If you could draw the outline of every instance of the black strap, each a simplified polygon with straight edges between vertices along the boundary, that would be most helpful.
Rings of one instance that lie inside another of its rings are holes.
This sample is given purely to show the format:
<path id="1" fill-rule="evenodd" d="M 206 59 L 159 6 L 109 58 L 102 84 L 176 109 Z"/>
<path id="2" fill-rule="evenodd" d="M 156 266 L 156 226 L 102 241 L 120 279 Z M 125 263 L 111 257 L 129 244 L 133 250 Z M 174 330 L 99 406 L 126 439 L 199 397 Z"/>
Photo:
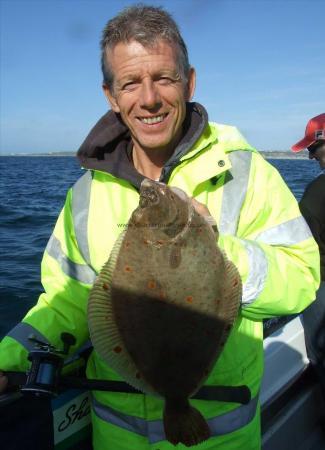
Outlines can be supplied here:
<path id="1" fill-rule="evenodd" d="M 196 399 L 207 400 L 215 400 L 223 402 L 231 402 L 244 404 L 248 404 L 251 399 L 251 394 L 250 390 L 247 385 L 233 386 L 216 386 L 211 385 L 207 386 L 203 386 L 192 398 Z"/>
<path id="2" fill-rule="evenodd" d="M 224 402 L 231 402 L 243 404 L 247 404 L 251 399 L 251 394 L 249 388 L 244 385 L 239 386 L 204 386 L 191 398 L 202 400 L 212 400 Z M 125 382 L 113 380 L 99 380 L 68 376 L 62 376 L 59 381 L 59 386 L 66 388 L 75 388 L 93 390 L 130 393 L 143 393 Z M 9 386 L 20 386 L 26 383 L 26 376 L 24 373 L 16 372 L 6 372 L 9 382 Z"/>

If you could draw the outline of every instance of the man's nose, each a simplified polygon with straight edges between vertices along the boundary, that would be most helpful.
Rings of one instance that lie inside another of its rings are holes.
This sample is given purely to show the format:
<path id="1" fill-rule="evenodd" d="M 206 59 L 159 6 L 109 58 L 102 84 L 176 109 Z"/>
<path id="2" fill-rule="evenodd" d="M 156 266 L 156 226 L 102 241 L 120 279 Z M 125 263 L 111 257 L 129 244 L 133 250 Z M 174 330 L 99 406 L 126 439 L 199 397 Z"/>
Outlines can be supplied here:
<path id="1" fill-rule="evenodd" d="M 141 88 L 140 101 L 140 106 L 149 109 L 153 109 L 159 107 L 161 104 L 161 99 L 158 87 L 155 85 L 154 81 L 150 79 L 145 79 L 147 80 L 143 80 Z"/>

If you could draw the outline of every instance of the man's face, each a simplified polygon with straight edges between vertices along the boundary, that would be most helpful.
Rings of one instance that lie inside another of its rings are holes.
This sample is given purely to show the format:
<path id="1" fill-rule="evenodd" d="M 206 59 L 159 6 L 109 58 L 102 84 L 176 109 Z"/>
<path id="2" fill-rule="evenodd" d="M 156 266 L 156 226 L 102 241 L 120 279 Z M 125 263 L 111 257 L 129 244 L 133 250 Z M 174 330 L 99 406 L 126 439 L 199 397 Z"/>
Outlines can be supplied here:
<path id="1" fill-rule="evenodd" d="M 310 151 L 309 152 L 309 159 L 314 159 L 318 161 L 321 168 L 324 169 L 325 169 L 325 142 L 323 143 L 318 144 L 320 145 L 315 144 L 312 146 Z"/>
<path id="2" fill-rule="evenodd" d="M 120 114 L 124 122 L 129 129 L 135 146 L 144 150 L 173 150 L 181 136 L 182 128 L 186 113 L 186 101 L 190 100 L 194 92 L 195 84 L 195 71 L 191 69 L 188 81 L 184 80 L 177 63 L 177 52 L 175 47 L 160 39 L 153 48 L 145 48 L 139 42 L 133 41 L 129 43 L 120 43 L 106 53 L 112 71 L 114 75 L 114 81 L 112 91 L 104 84 L 103 89 L 114 111 Z"/>

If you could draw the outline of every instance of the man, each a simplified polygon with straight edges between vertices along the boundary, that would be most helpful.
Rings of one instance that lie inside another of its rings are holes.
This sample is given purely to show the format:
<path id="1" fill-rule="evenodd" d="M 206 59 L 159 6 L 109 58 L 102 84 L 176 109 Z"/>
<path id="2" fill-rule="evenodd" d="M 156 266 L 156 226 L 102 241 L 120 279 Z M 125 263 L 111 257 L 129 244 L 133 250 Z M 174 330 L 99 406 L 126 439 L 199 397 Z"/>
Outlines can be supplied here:
<path id="1" fill-rule="evenodd" d="M 95 277 L 106 261 L 117 237 L 138 204 L 140 183 L 146 177 L 180 188 L 190 196 L 201 213 L 215 217 L 220 234 L 218 243 L 238 268 L 243 282 L 243 295 L 240 313 L 221 356 L 207 381 L 206 385 L 248 386 L 253 399 L 246 405 L 209 400 L 191 400 L 208 420 L 212 437 L 199 446 L 203 449 L 243 449 L 256 450 L 260 448 L 260 427 L 258 395 L 263 371 L 263 318 L 299 312 L 312 302 L 319 283 L 319 272 L 317 247 L 293 197 L 276 170 L 271 166 L 251 147 L 234 127 L 209 123 L 204 106 L 190 102 L 195 89 L 195 71 L 189 64 L 186 46 L 172 18 L 160 8 L 135 5 L 108 22 L 103 34 L 102 49 L 103 89 L 112 109 L 99 120 L 79 150 L 78 156 L 85 168 L 89 169 L 68 194 L 66 202 L 45 252 L 42 267 L 45 292 L 26 317 L 3 341 L 0 349 L 2 370 L 27 368 L 27 334 L 32 332 L 58 346 L 61 330 L 73 332 L 80 347 L 88 338 L 86 310 L 88 295 Z M 93 442 L 95 450 L 142 449 L 170 449 L 175 447 L 166 441 L 162 425 L 162 401 L 155 397 L 139 394 L 103 392 L 93 392 Z M 88 361 L 87 372 L 89 378 L 119 380 L 118 375 L 93 352 Z"/>
<path id="2" fill-rule="evenodd" d="M 318 244 L 320 253 L 321 277 L 321 284 L 317 294 L 316 301 L 308 308 L 304 311 L 303 316 L 306 345 L 309 358 L 319 377 L 324 396 L 325 396 L 325 173 L 323 172 L 307 186 L 300 203 L 300 209 L 308 224 L 315 239 Z M 306 148 L 309 153 L 309 159 L 314 159 L 318 161 L 321 169 L 325 169 L 325 112 L 309 120 L 306 127 L 304 138 L 291 147 L 294 152 L 299 152 Z"/>

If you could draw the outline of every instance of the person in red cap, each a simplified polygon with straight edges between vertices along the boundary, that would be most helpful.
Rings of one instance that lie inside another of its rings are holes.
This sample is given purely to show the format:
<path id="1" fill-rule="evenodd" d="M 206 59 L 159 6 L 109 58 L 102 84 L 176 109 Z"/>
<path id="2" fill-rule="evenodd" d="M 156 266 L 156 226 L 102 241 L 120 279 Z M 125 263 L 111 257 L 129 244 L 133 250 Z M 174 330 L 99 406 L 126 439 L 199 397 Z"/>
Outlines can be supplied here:
<path id="1" fill-rule="evenodd" d="M 293 152 L 299 152 L 305 149 L 309 150 L 309 159 L 316 159 L 319 163 L 321 168 L 325 170 L 325 113 L 323 113 L 317 116 L 316 116 L 309 120 L 306 127 L 305 134 L 304 138 L 299 141 L 291 147 Z"/>
<path id="2" fill-rule="evenodd" d="M 325 397 L 325 170 L 321 174 L 308 185 L 299 204 L 301 212 L 305 218 L 319 247 L 320 252 L 321 274 L 321 284 L 317 294 L 316 301 L 303 312 L 303 317 L 306 345 L 308 356 L 319 378 L 323 393 Z M 305 133 L 305 137 L 292 146 L 292 151 L 297 152 L 307 148 L 309 154 L 309 159 L 314 159 L 318 161 L 321 169 L 325 169 L 325 112 L 308 121 Z"/>

